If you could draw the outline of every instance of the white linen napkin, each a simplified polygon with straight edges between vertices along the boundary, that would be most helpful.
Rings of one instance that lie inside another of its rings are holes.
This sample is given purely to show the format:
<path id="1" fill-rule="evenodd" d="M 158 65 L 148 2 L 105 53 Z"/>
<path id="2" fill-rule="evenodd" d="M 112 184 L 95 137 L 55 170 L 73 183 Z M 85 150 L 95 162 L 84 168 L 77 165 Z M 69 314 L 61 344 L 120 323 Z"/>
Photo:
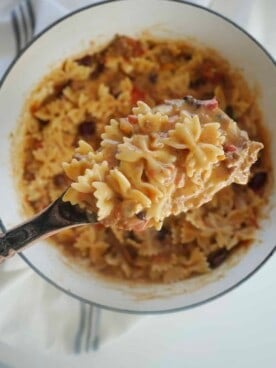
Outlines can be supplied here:
<path id="1" fill-rule="evenodd" d="M 32 351 L 39 351 L 57 353 L 78 353 L 87 352 L 97 347 L 98 343 L 103 344 L 125 332 L 142 317 L 117 313 L 100 309 L 78 301 L 66 295 L 47 283 L 26 266 L 27 265 L 17 256 L 0 265 L 0 342 Z M 269 7 L 274 0 L 198 0 L 194 3 L 210 7 L 230 17 L 255 35 L 263 44 L 271 49 L 275 43 L 276 32 L 271 32 L 274 30 L 273 17 L 268 17 Z M 15 33 L 15 27 L 11 20 L 11 12 L 21 12 L 17 4 L 21 3 L 26 16 L 30 21 L 30 15 L 27 8 L 27 0 L 0 0 L 0 77 L 16 54 L 17 48 Z M 35 21 L 34 28 L 35 34 L 60 17 L 71 11 L 94 2 L 90 0 L 32 0 Z M 28 30 L 28 38 L 32 35 L 31 24 Z M 267 6 L 260 6 L 266 1 Z"/>

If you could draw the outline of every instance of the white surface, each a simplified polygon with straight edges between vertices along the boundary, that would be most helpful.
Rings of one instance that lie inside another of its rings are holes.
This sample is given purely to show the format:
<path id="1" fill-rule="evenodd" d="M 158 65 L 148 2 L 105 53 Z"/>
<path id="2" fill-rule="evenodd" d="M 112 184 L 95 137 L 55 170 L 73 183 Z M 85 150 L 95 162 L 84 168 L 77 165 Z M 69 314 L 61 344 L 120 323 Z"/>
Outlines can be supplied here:
<path id="1" fill-rule="evenodd" d="M 59 366 L 74 367 L 139 367 L 198 367 L 229 367 L 274 368 L 276 360 L 275 337 L 276 317 L 276 290 L 275 286 L 276 258 L 275 255 L 262 269 L 245 284 L 226 296 L 204 306 L 186 312 L 145 318 L 131 331 L 115 341 L 104 346 L 96 353 L 80 357 L 59 357 L 37 353 L 33 351 L 31 355 L 27 352 L 21 352 L 19 348 L 13 349 L 0 345 L 0 356 L 3 362 L 18 367 L 55 367 Z M 256 23 L 252 28 L 252 34 L 256 29 L 256 36 L 262 41 L 258 30 L 265 30 L 270 27 L 276 10 L 271 0 L 262 0 L 263 7 L 271 6 L 270 11 L 262 23 Z M 266 33 L 263 40 L 268 46 L 275 38 L 275 25 L 274 28 L 274 38 Z M 271 53 L 276 54 L 276 45 L 274 41 L 270 46 Z M 227 1 L 213 1 L 219 4 L 222 11 Z M 260 19 L 259 14 L 253 13 L 250 19 Z M 260 9 L 260 1 L 251 1 L 252 4 L 257 4 Z M 241 7 L 244 1 L 239 1 Z M 265 13 L 264 9 L 261 14 Z"/>
<path id="2" fill-rule="evenodd" d="M 130 331 L 126 334 L 101 348 L 97 353 L 75 357 L 71 355 L 65 358 L 51 355 L 39 354 L 34 351 L 32 355 L 23 353 L 18 348 L 16 351 L 0 345 L 0 355 L 3 361 L 20 368 L 31 367 L 46 368 L 50 367 L 103 368 L 115 367 L 122 368 L 169 368 L 260 368 L 275 368 L 276 356 L 275 342 L 276 320 L 276 293 L 275 282 L 276 256 L 258 273 L 245 284 L 223 298 L 196 309 L 175 314 L 146 317 Z"/>

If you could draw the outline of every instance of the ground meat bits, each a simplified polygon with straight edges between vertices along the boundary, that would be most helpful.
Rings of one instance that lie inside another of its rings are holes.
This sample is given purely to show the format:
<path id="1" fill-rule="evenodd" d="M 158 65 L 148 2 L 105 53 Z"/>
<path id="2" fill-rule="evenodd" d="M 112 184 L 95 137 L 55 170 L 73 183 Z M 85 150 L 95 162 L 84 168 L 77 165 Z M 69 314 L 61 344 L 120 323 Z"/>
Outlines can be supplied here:
<path id="1" fill-rule="evenodd" d="M 83 121 L 83 122 L 79 124 L 78 129 L 78 134 L 83 137 L 90 137 L 95 133 L 96 129 L 96 125 L 94 121 Z"/>

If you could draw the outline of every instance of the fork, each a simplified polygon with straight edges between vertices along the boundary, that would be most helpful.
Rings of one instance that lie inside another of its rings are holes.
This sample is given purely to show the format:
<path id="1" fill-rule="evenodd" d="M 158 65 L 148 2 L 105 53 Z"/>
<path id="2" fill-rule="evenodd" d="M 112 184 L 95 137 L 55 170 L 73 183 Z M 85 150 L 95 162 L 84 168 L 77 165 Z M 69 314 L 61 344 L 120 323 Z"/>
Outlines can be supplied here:
<path id="1" fill-rule="evenodd" d="M 92 224 L 97 222 L 97 215 L 83 210 L 77 205 L 73 205 L 68 202 L 64 202 L 62 198 L 64 193 L 45 209 L 41 212 L 26 222 L 19 225 L 11 229 L 0 235 L 0 263 L 4 260 L 23 250 L 23 249 L 36 240 L 46 238 L 63 229 L 69 228 L 91 223 Z"/>
<path id="2" fill-rule="evenodd" d="M 31 0 L 21 0 L 11 11 L 10 15 L 11 17 L 12 26 L 14 34 L 16 46 L 16 50 L 17 54 L 30 42 L 34 35 L 36 22 L 32 2 Z"/>

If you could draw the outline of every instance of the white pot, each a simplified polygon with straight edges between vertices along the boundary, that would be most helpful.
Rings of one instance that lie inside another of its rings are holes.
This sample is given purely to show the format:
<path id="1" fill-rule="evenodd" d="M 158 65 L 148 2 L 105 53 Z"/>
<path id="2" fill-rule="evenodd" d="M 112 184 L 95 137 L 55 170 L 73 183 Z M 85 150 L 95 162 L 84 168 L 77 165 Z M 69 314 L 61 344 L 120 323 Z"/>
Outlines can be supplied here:
<path id="1" fill-rule="evenodd" d="M 1 179 L 0 194 L 0 215 L 8 228 L 22 221 L 19 202 L 11 169 L 10 140 L 10 133 L 14 131 L 26 98 L 38 81 L 63 59 L 87 48 L 91 40 L 99 44 L 111 39 L 115 34 L 125 34 L 137 37 L 143 31 L 149 31 L 152 35 L 170 38 L 183 38 L 192 37 L 216 49 L 235 66 L 241 68 L 251 85 L 258 84 L 261 92 L 260 105 L 264 112 L 266 124 L 270 130 L 272 139 L 276 140 L 276 106 L 275 102 L 276 92 L 276 71 L 272 59 L 260 45 L 241 29 L 226 19 L 208 10 L 183 2 L 164 0 L 130 0 L 108 2 L 88 7 L 72 14 L 57 22 L 39 35 L 12 65 L 4 77 L 0 91 L 0 175 Z M 276 216 L 275 205 L 275 185 L 268 210 L 269 216 L 263 222 L 256 242 L 242 258 L 230 267 L 226 264 L 211 274 L 170 285 L 159 285 L 131 286 L 126 283 L 117 284 L 108 282 L 93 276 L 66 261 L 55 248 L 42 241 L 26 250 L 22 256 L 30 266 L 48 281 L 64 291 L 80 299 L 109 308 L 133 312 L 165 312 L 193 306 L 212 299 L 228 291 L 245 280 L 252 274 L 267 260 L 274 250 L 276 240 L 276 230 L 272 219 Z M 276 157 L 275 145 L 271 145 L 274 169 Z"/>

